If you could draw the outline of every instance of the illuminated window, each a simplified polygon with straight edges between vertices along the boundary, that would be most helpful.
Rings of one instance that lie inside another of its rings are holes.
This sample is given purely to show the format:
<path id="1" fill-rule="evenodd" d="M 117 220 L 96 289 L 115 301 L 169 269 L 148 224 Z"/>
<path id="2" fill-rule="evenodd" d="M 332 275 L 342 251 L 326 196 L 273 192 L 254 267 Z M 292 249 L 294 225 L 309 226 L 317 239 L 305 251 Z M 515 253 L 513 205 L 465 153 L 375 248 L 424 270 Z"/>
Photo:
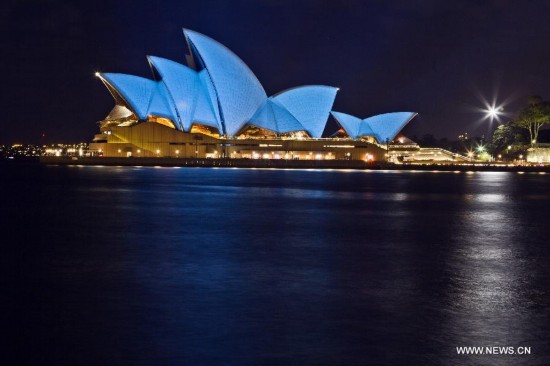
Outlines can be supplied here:
<path id="1" fill-rule="evenodd" d="M 149 122 L 157 123 L 173 129 L 175 129 L 175 125 L 174 124 L 170 119 L 166 118 L 153 116 L 149 116 L 148 121 Z"/>

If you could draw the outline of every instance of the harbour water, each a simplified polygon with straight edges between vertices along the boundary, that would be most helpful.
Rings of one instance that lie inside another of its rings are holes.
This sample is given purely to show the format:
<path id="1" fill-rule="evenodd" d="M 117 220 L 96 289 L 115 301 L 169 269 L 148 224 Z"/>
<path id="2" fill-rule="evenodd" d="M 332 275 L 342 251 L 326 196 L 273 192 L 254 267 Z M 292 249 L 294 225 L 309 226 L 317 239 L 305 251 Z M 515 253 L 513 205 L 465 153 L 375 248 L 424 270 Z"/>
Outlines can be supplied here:
<path id="1" fill-rule="evenodd" d="M 7 334 L 12 341 L 7 364 L 58 365 L 416 365 L 550 365 L 550 174 L 359 171 L 122 167 L 60 167 L 36 166 L 5 166 L 0 184 L 2 235 L 2 284 L 5 295 Z M 457 355 L 457 346 L 497 346 L 530 347 L 531 355 Z"/>

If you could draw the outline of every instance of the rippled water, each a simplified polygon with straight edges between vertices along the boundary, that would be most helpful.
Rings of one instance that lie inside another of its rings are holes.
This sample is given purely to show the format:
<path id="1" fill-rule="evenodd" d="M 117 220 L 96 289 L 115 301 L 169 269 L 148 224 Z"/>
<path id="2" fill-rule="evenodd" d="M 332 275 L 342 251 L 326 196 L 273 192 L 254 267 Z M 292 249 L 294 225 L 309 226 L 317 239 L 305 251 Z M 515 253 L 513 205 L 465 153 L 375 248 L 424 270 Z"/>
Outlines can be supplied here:
<path id="1" fill-rule="evenodd" d="M 126 364 L 233 365 L 285 365 L 442 364 L 550 365 L 550 175 L 503 173 L 466 173 L 326 171 L 103 167 L 8 167 L 1 183 L 3 270 L 7 271 L 2 280 L 8 307 L 7 333 L 14 342 L 9 364 L 88 365 Z M 457 356 L 456 346 L 531 346 L 530 356 Z"/>

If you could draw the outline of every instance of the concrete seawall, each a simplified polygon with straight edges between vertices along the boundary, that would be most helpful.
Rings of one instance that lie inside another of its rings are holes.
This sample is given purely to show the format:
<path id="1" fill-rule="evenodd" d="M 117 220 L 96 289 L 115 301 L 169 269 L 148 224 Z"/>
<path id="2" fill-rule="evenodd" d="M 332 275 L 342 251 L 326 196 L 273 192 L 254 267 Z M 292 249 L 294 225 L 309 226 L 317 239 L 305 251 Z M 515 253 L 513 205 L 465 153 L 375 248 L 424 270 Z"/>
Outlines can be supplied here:
<path id="1" fill-rule="evenodd" d="M 83 157 L 77 158 L 48 156 L 44 156 L 39 158 L 42 164 L 49 165 L 80 165 L 113 166 L 155 166 L 206 167 L 266 168 L 295 169 L 352 169 L 427 171 L 498 171 L 521 172 L 550 172 L 550 165 L 529 165 L 482 164 L 395 164 L 380 162 L 367 162 L 360 160 L 279 160 L 257 159 L 207 159 L 185 158 L 173 158 L 101 157 Z"/>
<path id="2" fill-rule="evenodd" d="M 93 165 L 116 166 L 170 166 L 193 167 L 228 167 L 251 168 L 266 168 L 325 169 L 375 169 L 380 167 L 375 163 L 369 163 L 359 160 L 287 160 L 279 159 L 275 160 L 261 159 L 208 159 L 186 158 L 165 158 L 107 157 L 84 157 L 78 158 L 45 156 L 40 158 L 41 163 L 49 165 Z"/>

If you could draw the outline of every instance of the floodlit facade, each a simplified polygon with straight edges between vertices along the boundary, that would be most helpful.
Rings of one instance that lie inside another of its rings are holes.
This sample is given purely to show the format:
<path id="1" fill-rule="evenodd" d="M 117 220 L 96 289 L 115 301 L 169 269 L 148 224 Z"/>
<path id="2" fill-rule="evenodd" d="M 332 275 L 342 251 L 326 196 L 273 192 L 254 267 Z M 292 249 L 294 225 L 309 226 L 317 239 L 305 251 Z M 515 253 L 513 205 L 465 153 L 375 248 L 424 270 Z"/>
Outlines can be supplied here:
<path id="1" fill-rule="evenodd" d="M 384 160 L 384 148 L 416 114 L 411 112 L 401 112 L 379 115 L 362 120 L 340 112 L 332 112 L 332 116 L 342 128 L 337 137 L 327 138 L 323 136 L 338 88 L 321 85 L 310 85 L 291 88 L 269 97 L 254 74 L 240 58 L 220 43 L 200 33 L 184 29 L 188 52 L 186 65 L 155 56 L 147 57 L 153 73 L 153 79 L 118 73 L 96 73 L 115 99 L 115 107 L 100 124 L 100 134 L 96 135 L 90 149 L 103 156 L 139 156 L 290 159 L 345 159 Z"/>
<path id="2" fill-rule="evenodd" d="M 539 143 L 534 146 L 529 148 L 527 151 L 526 161 L 530 163 L 536 163 L 541 164 L 550 163 L 550 144 L 543 144 Z"/>

